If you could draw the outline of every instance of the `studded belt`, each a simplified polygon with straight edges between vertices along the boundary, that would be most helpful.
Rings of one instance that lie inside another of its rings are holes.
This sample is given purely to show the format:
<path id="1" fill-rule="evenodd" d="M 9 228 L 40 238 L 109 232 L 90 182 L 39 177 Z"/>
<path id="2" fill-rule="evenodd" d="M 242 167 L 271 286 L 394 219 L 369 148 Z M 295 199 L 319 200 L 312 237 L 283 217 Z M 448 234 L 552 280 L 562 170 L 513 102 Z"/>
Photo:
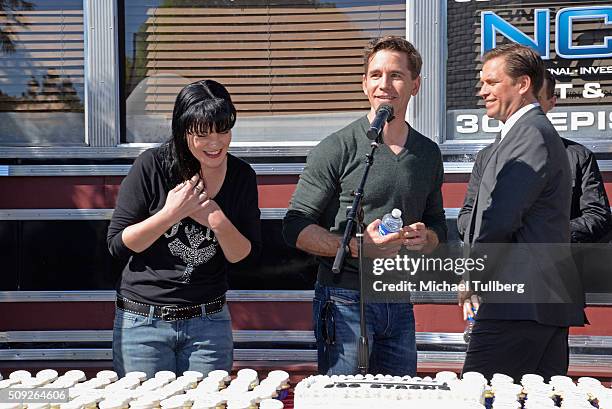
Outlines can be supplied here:
<path id="1" fill-rule="evenodd" d="M 165 305 L 161 306 L 148 304 L 134 301 L 118 295 L 116 299 L 116 307 L 121 310 L 143 316 L 149 316 L 151 308 L 153 306 L 153 317 L 161 319 L 165 321 L 172 321 L 188 319 L 217 313 L 221 311 L 226 302 L 226 297 L 223 295 L 203 304 L 186 306 L 176 305 Z"/>

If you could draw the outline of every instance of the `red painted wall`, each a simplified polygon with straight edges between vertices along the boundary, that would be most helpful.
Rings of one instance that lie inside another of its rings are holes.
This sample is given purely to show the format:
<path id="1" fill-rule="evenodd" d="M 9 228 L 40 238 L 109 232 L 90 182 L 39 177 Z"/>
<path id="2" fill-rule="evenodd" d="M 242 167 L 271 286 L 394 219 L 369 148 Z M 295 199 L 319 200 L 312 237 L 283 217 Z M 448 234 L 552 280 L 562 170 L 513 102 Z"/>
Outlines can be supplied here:
<path id="1" fill-rule="evenodd" d="M 0 177 L 0 192 L 11 192 L 0 196 L 0 209 L 64 209 L 104 209 L 113 208 L 122 178 L 111 176 L 84 176 L 82 177 Z M 298 179 L 297 175 L 281 175 L 277 176 L 258 176 L 259 208 L 286 208 L 293 192 Z M 448 208 L 461 208 L 469 179 L 469 174 L 446 174 L 443 188 L 444 206 Z M 612 172 L 607 172 L 604 176 L 608 196 L 612 198 Z"/>
<path id="2" fill-rule="evenodd" d="M 35 303 L 2 303 L 3 313 L 0 317 L 0 327 L 4 331 L 63 330 L 91 330 L 112 329 L 115 305 L 111 302 L 39 302 Z M 312 302 L 288 302 L 231 302 L 230 307 L 234 330 L 293 330 L 306 331 L 312 329 Z M 417 332 L 463 332 L 465 323 L 462 319 L 460 306 L 449 304 L 418 304 L 414 306 Z M 587 307 L 586 312 L 591 324 L 581 328 L 571 328 L 571 334 L 582 335 L 612 336 L 612 320 L 610 320 L 610 307 Z"/>

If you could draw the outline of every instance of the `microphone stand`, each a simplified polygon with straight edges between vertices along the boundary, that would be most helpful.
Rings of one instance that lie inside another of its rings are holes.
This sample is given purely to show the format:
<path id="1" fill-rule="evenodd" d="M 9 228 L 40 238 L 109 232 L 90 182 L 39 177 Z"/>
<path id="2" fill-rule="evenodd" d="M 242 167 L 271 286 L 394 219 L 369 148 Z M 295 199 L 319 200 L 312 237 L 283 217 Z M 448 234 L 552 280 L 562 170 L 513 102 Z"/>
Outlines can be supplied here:
<path id="1" fill-rule="evenodd" d="M 363 375 L 368 374 L 369 356 L 369 348 L 367 335 L 365 309 L 364 294 L 365 282 L 363 268 L 363 235 L 364 227 L 363 223 L 364 217 L 363 211 L 361 203 L 364 195 L 364 188 L 370 169 L 373 164 L 374 154 L 379 145 L 378 141 L 380 137 L 380 133 L 377 139 L 371 142 L 371 152 L 366 155 L 366 166 L 362 178 L 358 187 L 354 194 L 354 199 L 352 204 L 347 210 L 347 221 L 341 245 L 338 249 L 332 268 L 333 274 L 340 274 L 347 252 L 350 252 L 349 244 L 351 239 L 354 225 L 357 219 L 357 228 L 358 270 L 360 285 L 360 335 L 358 345 L 358 366 L 359 372 Z"/>

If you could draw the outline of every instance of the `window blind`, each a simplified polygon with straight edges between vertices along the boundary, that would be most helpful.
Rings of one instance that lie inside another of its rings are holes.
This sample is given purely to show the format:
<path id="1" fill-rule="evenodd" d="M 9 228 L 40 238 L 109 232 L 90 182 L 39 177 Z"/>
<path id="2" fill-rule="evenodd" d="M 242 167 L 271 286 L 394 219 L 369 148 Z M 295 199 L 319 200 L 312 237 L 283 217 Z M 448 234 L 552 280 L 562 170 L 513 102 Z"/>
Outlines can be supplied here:
<path id="1" fill-rule="evenodd" d="M 84 143 L 83 89 L 84 81 L 83 15 L 82 1 L 65 0 L 61 1 L 30 1 L 2 2 L 0 10 L 0 117 L 3 121 L 0 138 L 3 144 L 31 145 L 63 143 Z"/>
<path id="2" fill-rule="evenodd" d="M 277 117 L 339 112 L 364 112 L 370 107 L 361 87 L 363 68 L 363 48 L 370 39 L 383 35 L 405 35 L 405 1 L 344 1 L 320 3 L 301 2 L 252 2 L 248 5 L 202 6 L 203 2 L 183 1 L 170 7 L 151 6 L 151 2 L 133 0 L 125 3 L 126 35 L 126 95 L 137 101 L 127 106 L 128 114 L 135 109 L 141 114 L 170 117 L 176 95 L 184 85 L 199 79 L 213 78 L 227 87 L 237 108 L 239 118 L 265 116 Z"/>

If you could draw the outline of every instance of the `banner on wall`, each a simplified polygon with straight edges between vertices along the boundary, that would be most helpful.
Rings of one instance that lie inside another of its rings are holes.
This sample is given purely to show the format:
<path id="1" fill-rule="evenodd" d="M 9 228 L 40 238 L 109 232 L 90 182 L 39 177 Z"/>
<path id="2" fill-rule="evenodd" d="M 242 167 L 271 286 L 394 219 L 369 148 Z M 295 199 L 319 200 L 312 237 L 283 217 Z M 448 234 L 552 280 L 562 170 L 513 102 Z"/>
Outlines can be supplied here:
<path id="1" fill-rule="evenodd" d="M 559 1 L 537 0 L 533 1 L 507 0 L 448 0 L 447 23 L 448 27 L 447 122 L 447 139 L 458 140 L 491 139 L 501 128 L 501 123 L 486 116 L 483 102 L 478 96 L 482 54 L 500 44 L 514 42 L 532 47 L 542 55 L 548 70 L 554 74 L 557 80 L 556 92 L 558 100 L 556 108 L 547 115 L 561 136 L 573 139 L 612 140 L 612 6 L 608 0 L 596 1 Z"/>

